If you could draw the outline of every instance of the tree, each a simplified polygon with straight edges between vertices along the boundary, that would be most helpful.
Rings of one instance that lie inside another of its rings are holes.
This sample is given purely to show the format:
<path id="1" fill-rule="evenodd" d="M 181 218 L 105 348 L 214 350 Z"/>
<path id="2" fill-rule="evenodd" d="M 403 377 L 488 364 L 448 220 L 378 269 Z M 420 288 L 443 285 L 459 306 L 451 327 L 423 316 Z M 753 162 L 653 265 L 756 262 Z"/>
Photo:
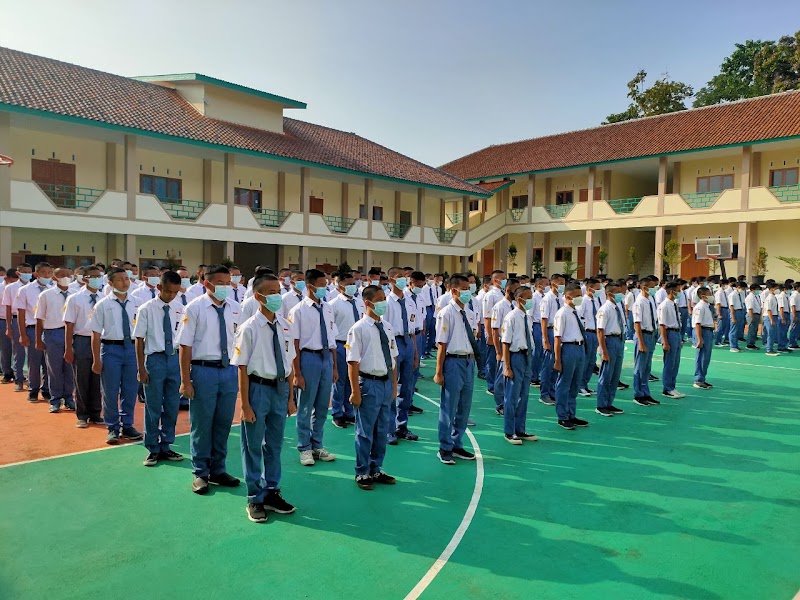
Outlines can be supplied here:
<path id="1" fill-rule="evenodd" d="M 767 93 L 777 93 L 800 88 L 800 30 L 792 36 L 783 36 L 778 41 L 762 48 L 755 58 L 754 69 L 754 78 L 757 86 L 764 89 L 768 89 Z"/>
<path id="2" fill-rule="evenodd" d="M 758 56 L 770 52 L 770 48 L 775 46 L 774 41 L 748 40 L 743 44 L 735 44 L 736 48 L 732 54 L 724 59 L 720 68 L 720 73 L 716 75 L 702 88 L 698 91 L 693 104 L 694 108 L 754 97 L 771 93 L 772 85 L 767 86 L 763 80 L 757 82 L 755 75 L 755 65 Z"/>
<path id="3" fill-rule="evenodd" d="M 800 274 L 800 258 L 795 257 L 791 257 L 777 256 L 777 258 L 783 262 L 792 270 Z"/>
<path id="4" fill-rule="evenodd" d="M 686 110 L 685 100 L 693 95 L 693 88 L 687 84 L 669 79 L 669 75 L 665 74 L 653 83 L 649 88 L 645 87 L 647 72 L 641 69 L 627 85 L 629 91 L 627 95 L 632 101 L 627 110 L 623 112 L 609 115 L 602 124 L 607 124 L 620 122 L 632 119 Z"/>

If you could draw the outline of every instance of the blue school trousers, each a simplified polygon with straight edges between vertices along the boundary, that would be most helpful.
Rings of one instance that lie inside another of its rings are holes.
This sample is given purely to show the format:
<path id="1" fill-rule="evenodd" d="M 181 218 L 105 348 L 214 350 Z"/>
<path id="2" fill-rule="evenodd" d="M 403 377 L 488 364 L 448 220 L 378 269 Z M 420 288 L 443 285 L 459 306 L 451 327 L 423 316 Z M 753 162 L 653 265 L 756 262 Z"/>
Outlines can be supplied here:
<path id="1" fill-rule="evenodd" d="M 299 451 L 315 450 L 323 448 L 323 432 L 329 406 L 332 386 L 333 359 L 330 351 L 319 353 L 301 350 L 300 361 L 300 367 L 305 383 L 305 389 L 300 392 L 296 422 L 298 442 L 297 447 Z"/>
<path id="2" fill-rule="evenodd" d="M 475 366 L 473 357 L 466 358 L 451 356 L 446 356 L 444 361 L 443 370 L 444 381 L 440 397 L 440 404 L 438 432 L 440 450 L 446 455 L 450 454 L 454 448 L 463 448 L 462 438 L 467 426 L 468 419 L 471 408 L 474 384 Z"/>
<path id="3" fill-rule="evenodd" d="M 178 353 L 168 355 L 163 352 L 149 354 L 145 358 L 145 367 L 149 377 L 149 383 L 144 386 L 145 398 L 144 425 L 144 444 L 150 453 L 157 453 L 169 450 L 175 439 L 176 424 L 179 408 L 180 367 Z"/>
<path id="4" fill-rule="evenodd" d="M 120 429 L 127 429 L 133 427 L 134 421 L 134 411 L 138 392 L 137 369 L 137 362 L 134 344 L 132 340 L 122 345 L 102 343 L 101 348 L 101 360 L 102 364 L 101 383 L 103 402 L 103 418 L 108 429 L 119 433 Z"/>
<path id="5" fill-rule="evenodd" d="M 643 331 L 642 335 L 647 351 L 642 353 L 639 349 L 638 338 L 634 339 L 634 376 L 633 380 L 635 397 L 647 397 L 651 396 L 649 385 L 649 378 L 652 368 L 653 354 L 655 347 L 655 337 L 653 333 L 648 333 Z"/>
<path id="6" fill-rule="evenodd" d="M 624 343 L 621 336 L 605 336 L 605 342 L 609 357 L 609 362 L 602 361 L 600 367 L 600 372 L 598 380 L 597 399 L 597 408 L 603 408 L 608 407 L 613 405 L 622 369 L 624 353 Z"/>
<path id="7" fill-rule="evenodd" d="M 191 425 L 190 448 L 194 476 L 207 478 L 211 475 L 219 475 L 226 472 L 226 460 L 229 435 L 234 415 L 238 390 L 237 366 L 229 366 L 221 368 L 197 365 L 192 365 L 190 375 L 195 394 L 190 403 L 190 421 Z"/>
<path id="8" fill-rule="evenodd" d="M 714 333 L 711 329 L 702 328 L 702 336 L 703 344 L 702 348 L 696 348 L 695 363 L 695 373 L 694 382 L 705 382 L 707 373 L 711 358 Z"/>
<path id="9" fill-rule="evenodd" d="M 504 376 L 504 433 L 510 435 L 526 432 L 526 418 L 528 405 L 531 376 L 532 356 L 525 351 L 510 353 L 510 365 L 513 375 L 511 379 Z"/>
<path id="10" fill-rule="evenodd" d="M 389 376 L 386 380 L 360 378 L 361 405 L 355 409 L 356 420 L 355 425 L 355 450 L 356 460 L 355 471 L 357 475 L 374 475 L 382 471 L 390 425 L 393 384 Z"/>
<path id="11" fill-rule="evenodd" d="M 576 417 L 576 399 L 585 366 L 586 359 L 585 346 L 567 343 L 561 343 L 561 370 L 558 374 L 555 385 L 556 405 L 556 413 L 559 420 L 567 420 Z"/>
<path id="12" fill-rule="evenodd" d="M 670 347 L 670 351 L 664 351 L 663 356 L 662 384 L 664 392 L 673 391 L 676 387 L 676 382 L 680 364 L 681 346 L 681 331 L 668 329 L 666 333 L 668 342 Z"/>
<path id="13" fill-rule="evenodd" d="M 352 392 L 348 374 L 345 345 L 345 341 L 337 341 L 336 354 L 337 352 L 337 366 L 338 380 L 333 386 L 332 412 L 333 418 L 340 418 L 344 417 L 351 418 L 354 416 L 354 411 L 349 399 Z"/>

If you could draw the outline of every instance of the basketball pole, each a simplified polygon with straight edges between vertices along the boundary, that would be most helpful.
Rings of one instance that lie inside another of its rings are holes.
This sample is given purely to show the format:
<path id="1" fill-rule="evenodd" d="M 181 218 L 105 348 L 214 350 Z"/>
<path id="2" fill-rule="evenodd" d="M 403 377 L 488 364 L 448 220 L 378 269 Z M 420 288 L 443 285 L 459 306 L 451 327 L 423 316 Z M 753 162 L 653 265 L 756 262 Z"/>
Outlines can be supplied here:
<path id="1" fill-rule="evenodd" d="M 722 278 L 727 279 L 725 264 L 725 259 L 720 258 L 716 260 L 718 261 L 720 265 L 721 275 Z"/>

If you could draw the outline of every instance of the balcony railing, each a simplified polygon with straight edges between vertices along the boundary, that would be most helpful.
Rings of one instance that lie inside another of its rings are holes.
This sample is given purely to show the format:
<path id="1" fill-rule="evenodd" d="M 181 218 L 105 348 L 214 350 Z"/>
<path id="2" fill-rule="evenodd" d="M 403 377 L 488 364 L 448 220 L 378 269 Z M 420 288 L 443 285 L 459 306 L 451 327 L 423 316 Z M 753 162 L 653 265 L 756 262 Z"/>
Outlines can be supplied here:
<path id="1" fill-rule="evenodd" d="M 399 239 L 404 239 L 406 235 L 411 228 L 411 224 L 400 224 L 396 223 L 384 222 L 384 226 L 390 238 Z"/>
<path id="2" fill-rule="evenodd" d="M 209 204 L 203 201 L 185 199 L 173 200 L 159 198 L 159 201 L 168 214 L 175 219 L 190 220 L 196 220 Z"/>
<path id="3" fill-rule="evenodd" d="M 608 200 L 608 204 L 616 214 L 628 214 L 634 211 L 641 201 L 643 197 L 637 197 L 635 198 L 627 198 Z"/>
<path id="4" fill-rule="evenodd" d="M 722 191 L 715 191 L 713 192 L 703 192 L 681 193 L 680 195 L 689 206 L 694 209 L 702 209 L 711 207 L 716 201 L 722 193 Z"/>
<path id="5" fill-rule="evenodd" d="M 280 228 L 289 216 L 290 212 L 273 209 L 251 209 L 252 213 L 254 217 L 262 227 L 275 228 Z"/>
<path id="6" fill-rule="evenodd" d="M 526 208 L 513 208 L 508 210 L 513 221 L 518 222 L 522 220 L 524 213 L 525 215 Z"/>
<path id="7" fill-rule="evenodd" d="M 463 216 L 461 212 L 456 212 L 454 213 L 448 214 L 446 215 L 452 224 L 457 225 L 455 224 L 459 224 L 462 222 L 462 218 Z"/>
<path id="8" fill-rule="evenodd" d="M 437 238 L 440 243 L 451 243 L 455 236 L 458 230 L 454 230 L 439 228 L 433 228 Z"/>
<path id="9" fill-rule="evenodd" d="M 82 187 L 48 184 L 37 184 L 42 191 L 50 198 L 57 207 L 67 209 L 72 209 L 85 211 L 89 209 L 106 190 Z"/>
<path id="10" fill-rule="evenodd" d="M 357 219 L 344 217 L 323 215 L 322 217 L 328 228 L 332 233 L 343 234 L 347 234 L 350 230 Z"/>
<path id="11" fill-rule="evenodd" d="M 548 213 L 551 218 L 556 219 L 561 219 L 565 217 L 573 208 L 574 204 L 569 203 L 567 204 L 561 204 L 545 205 L 544 208 Z"/>
<path id="12" fill-rule="evenodd" d="M 800 185 L 789 185 L 785 186 L 775 186 L 769 188 L 770 192 L 782 203 L 789 203 L 800 202 Z"/>

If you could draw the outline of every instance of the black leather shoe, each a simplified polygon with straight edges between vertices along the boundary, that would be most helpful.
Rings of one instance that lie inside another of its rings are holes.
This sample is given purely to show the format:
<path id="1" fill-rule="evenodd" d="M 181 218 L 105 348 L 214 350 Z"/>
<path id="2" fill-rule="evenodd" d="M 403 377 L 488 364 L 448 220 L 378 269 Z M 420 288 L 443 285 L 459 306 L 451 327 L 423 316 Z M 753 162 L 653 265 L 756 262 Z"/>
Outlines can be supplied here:
<path id="1" fill-rule="evenodd" d="M 475 454 L 468 451 L 463 448 L 453 448 L 452 452 L 453 456 L 454 456 L 463 460 L 475 460 Z"/>
<path id="2" fill-rule="evenodd" d="M 373 483 L 377 483 L 389 485 L 393 485 L 396 484 L 396 479 L 382 471 L 380 471 L 377 473 L 372 475 L 372 479 Z"/>
<path id="3" fill-rule="evenodd" d="M 227 473 L 223 473 L 215 475 L 211 475 L 208 480 L 211 484 L 219 485 L 225 487 L 238 487 L 240 484 L 240 480 L 237 478 L 232 476 Z"/>
<path id="4" fill-rule="evenodd" d="M 204 478 L 200 477 L 194 477 L 192 488 L 193 492 L 199 495 L 204 495 L 208 493 L 208 480 Z"/>
<path id="5" fill-rule="evenodd" d="M 416 441 L 420 438 L 408 429 L 399 429 L 396 433 L 397 438 L 409 441 Z"/>
<path id="6" fill-rule="evenodd" d="M 424 413 L 424 410 L 412 404 L 409 409 L 409 413 L 416 414 L 420 414 Z"/>
<path id="7" fill-rule="evenodd" d="M 589 423 L 588 421 L 576 418 L 569 419 L 573 425 L 577 427 L 586 427 L 590 424 Z"/>

